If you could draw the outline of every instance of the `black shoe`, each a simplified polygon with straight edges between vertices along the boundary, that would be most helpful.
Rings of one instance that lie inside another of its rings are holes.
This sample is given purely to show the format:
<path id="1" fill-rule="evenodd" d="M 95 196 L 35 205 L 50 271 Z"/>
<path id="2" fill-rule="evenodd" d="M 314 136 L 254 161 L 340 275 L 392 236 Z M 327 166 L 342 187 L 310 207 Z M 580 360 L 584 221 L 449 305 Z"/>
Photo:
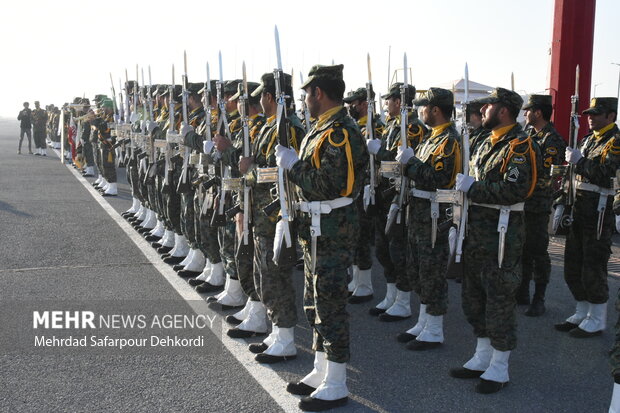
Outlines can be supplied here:
<path id="1" fill-rule="evenodd" d="M 603 331 L 601 330 L 593 332 L 588 332 L 578 327 L 575 328 L 569 331 L 570 336 L 576 338 L 589 338 L 597 336 L 602 335 Z"/>
<path id="2" fill-rule="evenodd" d="M 115 197 L 119 195 L 115 194 L 112 194 L 103 192 L 102 195 L 104 197 Z"/>
<path id="3" fill-rule="evenodd" d="M 406 332 L 404 333 L 402 333 L 398 334 L 396 338 L 398 342 L 405 343 L 407 343 L 417 338 L 417 336 Z"/>
<path id="4" fill-rule="evenodd" d="M 203 282 L 202 284 L 198 285 L 195 287 L 195 291 L 199 293 L 208 293 L 221 291 L 224 287 L 224 285 L 214 285 L 208 282 Z"/>
<path id="5" fill-rule="evenodd" d="M 405 320 L 411 317 L 412 316 L 398 316 L 387 314 L 389 313 L 384 312 L 378 316 L 379 321 L 386 322 L 395 322 Z"/>
<path id="6" fill-rule="evenodd" d="M 260 363 L 265 364 L 273 364 L 289 360 L 292 360 L 296 358 L 296 355 L 286 356 L 275 356 L 263 353 L 260 353 L 255 356 L 255 360 Z"/>
<path id="7" fill-rule="evenodd" d="M 166 263 L 170 265 L 178 264 L 186 258 L 185 256 L 173 257 L 175 256 L 170 256 L 162 260 Z"/>
<path id="8" fill-rule="evenodd" d="M 495 393 L 499 391 L 503 388 L 508 385 L 509 382 L 502 383 L 484 379 L 481 378 L 479 383 L 475 386 L 475 391 L 482 394 L 490 394 Z"/>
<path id="9" fill-rule="evenodd" d="M 269 346 L 263 342 L 259 343 L 253 343 L 248 346 L 249 351 L 255 354 L 258 354 L 264 352 Z"/>
<path id="10" fill-rule="evenodd" d="M 173 270 L 177 272 L 183 270 L 185 267 L 185 265 L 178 264 L 173 266 Z"/>
<path id="11" fill-rule="evenodd" d="M 534 298 L 531 304 L 525 312 L 524 314 L 527 316 L 532 317 L 538 317 L 544 314 L 546 310 L 544 303 L 544 300 Z"/>
<path id="12" fill-rule="evenodd" d="M 145 235 L 145 240 L 149 242 L 155 242 L 161 239 L 162 238 L 157 236 L 151 235 L 147 235 L 146 237 Z"/>
<path id="13" fill-rule="evenodd" d="M 358 304 L 366 302 L 372 300 L 373 296 L 373 294 L 369 294 L 371 295 L 361 296 L 353 296 L 353 295 L 348 298 L 348 303 L 353 304 Z"/>
<path id="14" fill-rule="evenodd" d="M 144 234 L 149 232 L 154 228 L 146 228 L 142 227 L 137 230 L 140 234 Z"/>
<path id="15" fill-rule="evenodd" d="M 554 328 L 559 331 L 564 332 L 568 332 L 578 327 L 578 324 L 570 323 L 572 322 L 565 321 L 565 322 L 557 324 L 554 325 Z"/>
<path id="16" fill-rule="evenodd" d="M 241 320 L 237 318 L 233 315 L 227 315 L 225 319 L 226 322 L 232 325 L 238 325 L 244 320 Z"/>
<path id="17" fill-rule="evenodd" d="M 187 270 L 181 270 L 177 272 L 178 275 L 183 278 L 187 278 L 196 277 L 202 273 L 200 272 L 193 271 Z"/>
<path id="18" fill-rule="evenodd" d="M 386 309 L 382 309 L 375 307 L 374 308 L 370 308 L 368 311 L 371 316 L 378 316 L 386 312 Z"/>
<path id="19" fill-rule="evenodd" d="M 407 343 L 406 347 L 408 350 L 417 351 L 423 351 L 433 349 L 440 347 L 443 344 L 439 342 L 430 342 L 414 340 Z"/>
<path id="20" fill-rule="evenodd" d="M 451 377 L 461 379 L 468 379 L 479 378 L 484 372 L 485 371 L 473 370 L 462 367 L 458 367 L 460 368 L 452 368 L 449 373 Z"/>
<path id="21" fill-rule="evenodd" d="M 158 249 L 162 247 L 162 244 L 158 241 L 156 241 L 151 243 L 151 246 L 157 250 Z"/>
<path id="22" fill-rule="evenodd" d="M 188 280 L 188 284 L 193 287 L 199 286 L 205 282 L 204 280 L 200 280 L 196 278 L 192 278 Z"/>
<path id="23" fill-rule="evenodd" d="M 348 396 L 340 399 L 328 401 L 314 398 L 309 396 L 307 397 L 303 397 L 299 403 L 299 409 L 306 411 L 322 411 L 331 409 L 339 407 L 346 405 L 348 401 Z"/>
<path id="24" fill-rule="evenodd" d="M 227 331 L 227 335 L 232 338 L 248 338 L 261 336 L 265 336 L 267 334 L 258 332 L 243 330 L 236 328 L 232 328 Z"/>
<path id="25" fill-rule="evenodd" d="M 40 153 L 36 152 L 38 153 L 33 154 L 36 156 L 41 156 Z"/>
<path id="26" fill-rule="evenodd" d="M 289 382 L 286 387 L 286 391 L 292 394 L 302 396 L 308 396 L 314 392 L 317 389 L 302 382 Z"/>

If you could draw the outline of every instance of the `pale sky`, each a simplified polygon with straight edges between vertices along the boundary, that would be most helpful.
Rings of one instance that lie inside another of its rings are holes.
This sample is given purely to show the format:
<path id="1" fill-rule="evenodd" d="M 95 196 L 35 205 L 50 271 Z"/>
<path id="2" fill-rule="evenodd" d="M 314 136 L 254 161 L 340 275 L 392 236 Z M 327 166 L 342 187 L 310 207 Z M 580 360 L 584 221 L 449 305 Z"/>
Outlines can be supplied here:
<path id="1" fill-rule="evenodd" d="M 515 88 L 520 94 L 542 92 L 548 87 L 548 70 L 554 0 L 402 0 L 380 2 L 323 0 L 303 1 L 172 1 L 74 1 L 3 1 L 0 29 L 3 83 L 0 116 L 15 117 L 25 101 L 39 100 L 43 106 L 52 103 L 58 106 L 84 94 L 90 98 L 99 93 L 111 95 L 109 73 L 113 75 L 116 89 L 127 68 L 130 79 L 135 79 L 136 64 L 146 69 L 150 64 L 154 83 L 169 83 L 174 62 L 178 84 L 183 64 L 183 49 L 188 53 L 188 77 L 191 82 L 204 82 L 206 61 L 210 64 L 212 79 L 218 76 L 217 52 L 222 50 L 224 79 L 240 78 L 242 61 L 246 61 L 249 80 L 258 81 L 261 74 L 275 68 L 274 24 L 279 27 L 284 71 L 294 70 L 294 82 L 298 87 L 300 69 L 306 78 L 312 64 L 343 63 L 347 90 L 363 86 L 366 81 L 366 54 L 371 53 L 374 89 L 385 93 L 388 80 L 388 49 L 391 45 L 391 69 L 402 67 L 403 53 L 407 53 L 412 72 L 412 83 L 421 89 L 459 79 L 467 61 L 471 80 L 492 86 L 510 87 L 511 71 L 515 77 Z M 596 96 L 616 96 L 619 68 L 611 62 L 620 63 L 620 0 L 597 0 L 592 88 L 596 85 Z"/>

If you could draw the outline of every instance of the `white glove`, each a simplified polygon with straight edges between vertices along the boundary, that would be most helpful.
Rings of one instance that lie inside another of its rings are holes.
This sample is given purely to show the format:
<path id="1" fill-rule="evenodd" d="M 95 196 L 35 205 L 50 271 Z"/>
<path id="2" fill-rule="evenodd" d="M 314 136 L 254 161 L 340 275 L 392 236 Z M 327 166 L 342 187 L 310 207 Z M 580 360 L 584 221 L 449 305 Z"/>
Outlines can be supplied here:
<path id="1" fill-rule="evenodd" d="M 583 156 L 579 149 L 574 149 L 570 147 L 567 147 L 565 153 L 565 160 L 570 163 L 573 164 L 577 164 L 578 162 Z"/>
<path id="2" fill-rule="evenodd" d="M 152 121 L 147 121 L 146 126 L 149 133 L 150 134 L 156 129 L 158 125 L 156 122 Z"/>
<path id="3" fill-rule="evenodd" d="M 408 147 L 403 151 L 401 147 L 399 146 L 397 151 L 396 160 L 400 162 L 401 164 L 406 165 L 411 158 L 414 157 L 414 153 L 412 148 Z"/>
<path id="4" fill-rule="evenodd" d="M 120 124 L 120 115 L 116 114 L 113 115 L 114 121 L 114 122 L 118 124 L 119 122 Z"/>
<path id="5" fill-rule="evenodd" d="M 474 177 L 468 175 L 468 176 L 458 173 L 456 179 L 456 184 L 455 189 L 462 192 L 467 193 L 470 188 L 475 181 Z"/>
<path id="6" fill-rule="evenodd" d="M 366 185 L 364 186 L 363 197 L 363 203 L 364 211 L 367 211 L 367 209 L 369 205 L 371 200 L 370 191 L 370 185 Z"/>
<path id="7" fill-rule="evenodd" d="M 184 137 L 190 132 L 194 130 L 194 129 L 191 125 L 185 124 L 181 125 L 180 134 L 183 138 Z"/>
<path id="8" fill-rule="evenodd" d="M 375 155 L 377 154 L 381 147 L 381 141 L 378 139 L 369 139 L 366 142 L 369 154 Z"/>
<path id="9" fill-rule="evenodd" d="M 210 154 L 212 151 L 215 145 L 213 141 L 209 140 L 205 140 L 203 143 L 203 152 L 206 154 Z"/>
<path id="10" fill-rule="evenodd" d="M 298 156 L 295 150 L 290 148 L 287 148 L 279 144 L 275 147 L 276 162 L 278 166 L 287 170 L 290 170 L 295 163 L 299 160 Z"/>
<path id="11" fill-rule="evenodd" d="M 620 233 L 620 215 L 616 215 L 615 218 L 616 231 Z"/>
<path id="12" fill-rule="evenodd" d="M 130 123 L 135 123 L 138 119 L 139 121 L 139 114 L 137 112 L 133 112 L 130 116 Z"/>

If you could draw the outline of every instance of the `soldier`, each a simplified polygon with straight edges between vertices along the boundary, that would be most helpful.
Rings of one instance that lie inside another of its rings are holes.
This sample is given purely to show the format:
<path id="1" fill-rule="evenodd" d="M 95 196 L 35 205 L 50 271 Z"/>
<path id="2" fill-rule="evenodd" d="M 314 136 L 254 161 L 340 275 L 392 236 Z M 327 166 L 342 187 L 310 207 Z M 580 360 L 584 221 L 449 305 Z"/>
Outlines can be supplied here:
<path id="1" fill-rule="evenodd" d="M 112 100 L 106 98 L 101 101 L 101 107 L 99 115 L 93 118 L 91 123 L 96 130 L 99 142 L 99 146 L 102 168 L 102 173 L 107 183 L 106 187 L 101 189 L 103 197 L 112 196 L 117 196 L 118 192 L 117 187 L 117 177 L 115 159 L 116 154 L 114 149 L 115 137 L 111 136 L 111 129 L 109 123 L 113 122 L 113 104 Z"/>
<path id="2" fill-rule="evenodd" d="M 455 188 L 467 194 L 471 204 L 469 210 L 468 233 L 464 245 L 464 274 L 462 289 L 463 310 L 478 339 L 475 354 L 464 366 L 450 370 L 451 376 L 458 378 L 481 378 L 475 390 L 480 393 L 493 393 L 502 389 L 508 382 L 508 360 L 511 352 L 516 346 L 516 331 L 515 294 L 520 282 L 520 261 L 524 239 L 524 221 L 523 217 L 524 201 L 533 193 L 537 180 L 537 147 L 516 122 L 523 100 L 516 92 L 497 87 L 487 98 L 478 99 L 482 104 L 483 126 L 491 130 L 491 135 L 478 145 L 470 163 L 470 176 L 458 174 Z"/>
<path id="3" fill-rule="evenodd" d="M 589 108 L 582 113 L 588 116 L 588 124 L 592 132 L 584 137 L 577 148 L 566 147 L 566 161 L 574 165 L 576 176 L 576 195 L 572 213 L 574 219 L 570 227 L 566 242 L 564 264 L 564 277 L 573 296 L 577 302 L 575 313 L 563 322 L 554 326 L 560 331 L 569 331 L 572 337 L 583 338 L 601 335 L 606 326 L 607 302 L 608 298 L 607 265 L 610 256 L 614 217 L 612 209 L 613 196 L 612 181 L 620 164 L 620 132 L 616 124 L 618 99 L 610 97 L 592 98 Z"/>
<path id="4" fill-rule="evenodd" d="M 292 281 L 292 263 L 281 263 L 277 266 L 273 260 L 274 242 L 279 209 L 275 207 L 268 217 L 262 210 L 272 202 L 271 190 L 274 184 L 265 182 L 257 183 L 257 176 L 266 168 L 276 167 L 275 150 L 278 137 L 278 129 L 276 115 L 278 106 L 274 73 L 266 73 L 261 78 L 261 85 L 251 94 L 255 97 L 260 97 L 260 103 L 267 121 L 253 139 L 251 157 L 241 159 L 239 163 L 240 173 L 249 172 L 248 179 L 252 186 L 251 206 L 254 242 L 254 283 L 258 297 L 267 309 L 269 318 L 273 325 L 272 332 L 262 343 L 249 345 L 250 352 L 257 353 L 255 359 L 261 363 L 274 363 L 296 358 L 296 351 L 294 337 L 294 328 L 297 322 L 297 310 L 295 304 L 295 292 Z M 290 75 L 282 73 L 283 93 L 287 96 L 285 105 L 289 127 L 289 145 L 297 151 L 304 132 L 301 122 L 290 108 L 293 100 L 292 80 Z"/>
<path id="5" fill-rule="evenodd" d="M 47 156 L 46 150 L 45 133 L 47 119 L 47 112 L 43 109 L 41 109 L 39 101 L 34 101 L 35 108 L 32 112 L 33 135 L 35 146 L 37 151 L 34 155 Z"/>
<path id="6" fill-rule="evenodd" d="M 443 316 L 447 313 L 448 291 L 446 272 L 449 255 L 448 246 L 448 231 L 438 231 L 438 223 L 447 221 L 446 211 L 448 205 L 435 202 L 436 190 L 452 188 L 457 174 L 461 168 L 459 135 L 451 120 L 454 98 L 450 90 L 431 87 L 424 98 L 412 102 L 420 108 L 422 121 L 431 128 L 415 153 L 411 147 L 403 151 L 400 147 L 396 158 L 405 166 L 404 173 L 416 184 L 411 191 L 408 224 L 407 249 L 409 256 L 407 267 L 407 275 L 397 285 L 398 291 L 408 291 L 415 290 L 420 299 L 420 309 L 418 321 L 414 327 L 399 335 L 397 340 L 408 343 L 407 349 L 418 351 L 439 347 L 443 342 Z"/>
<path id="7" fill-rule="evenodd" d="M 364 205 L 364 197 L 358 197 L 356 203 L 360 216 L 360 227 L 368 230 L 361 231 L 352 269 L 352 280 L 348 286 L 348 291 L 352 294 L 348 301 L 352 304 L 362 303 L 373 299 L 373 292 L 371 276 L 372 259 L 371 252 L 371 237 L 375 233 L 369 229 L 374 228 L 374 220 L 371 215 L 373 211 L 366 212 L 368 205 Z M 349 114 L 357 123 L 364 137 L 368 135 L 366 133 L 368 113 L 367 89 L 362 87 L 351 93 L 347 97 L 343 99 L 347 107 Z M 374 131 L 374 136 L 381 136 L 384 126 L 380 119 L 380 115 L 375 115 L 375 119 L 373 119 Z M 367 172 L 365 179 L 365 185 L 368 185 L 368 181 L 369 177 Z M 376 95 L 372 91 L 372 99 Z"/>
<path id="8" fill-rule="evenodd" d="M 20 111 L 17 118 L 20 122 L 20 137 L 18 149 L 18 154 L 21 154 L 21 148 L 24 135 L 26 135 L 28 139 L 29 154 L 32 154 L 31 136 L 32 122 L 32 112 L 29 108 L 29 103 L 24 101 L 23 105 L 24 109 Z"/>
<path id="9" fill-rule="evenodd" d="M 375 220 L 375 238 L 376 255 L 383 268 L 387 283 L 387 292 L 384 300 L 368 311 L 372 316 L 379 316 L 380 321 L 388 322 L 404 320 L 411 317 L 410 298 L 410 290 L 406 291 L 397 289 L 397 281 L 405 286 L 407 249 L 405 219 L 405 213 L 401 211 L 401 224 L 393 224 L 388 236 L 385 232 L 388 214 L 392 204 L 392 198 L 382 195 L 389 192 L 394 193 L 394 187 L 387 177 L 381 177 L 376 193 L 376 200 L 378 207 L 378 214 Z M 401 91 L 402 83 L 394 83 L 387 94 L 381 97 L 386 101 L 388 114 L 390 118 L 381 138 L 367 141 L 368 151 L 376 156 L 377 162 L 394 161 L 401 141 L 401 123 L 400 119 Z M 426 132 L 426 128 L 418 118 L 416 111 L 409 111 L 407 123 L 407 141 L 409 146 L 416 150 Z M 414 86 L 408 84 L 406 107 L 411 107 L 417 91 Z"/>
<path id="10" fill-rule="evenodd" d="M 533 318 L 545 313 L 544 301 L 546 288 L 550 278 L 551 264 L 548 251 L 549 237 L 548 231 L 549 217 L 553 200 L 553 189 L 550 173 L 552 165 L 562 165 L 566 145 L 564 139 L 559 135 L 550 121 L 552 113 L 552 97 L 548 95 L 530 95 L 528 102 L 523 108 L 526 124 L 530 126 L 529 133 L 533 141 L 538 144 L 542 157 L 539 167 L 538 183 L 532 197 L 525 202 L 525 240 L 522 261 L 522 278 L 521 285 L 517 293 L 517 304 L 530 304 L 529 285 L 534 274 L 535 291 L 531 304 L 524 314 Z"/>
<path id="11" fill-rule="evenodd" d="M 346 383 L 346 364 L 349 360 L 349 327 L 346 306 L 348 294 L 346 270 L 352 263 L 359 236 L 359 218 L 357 209 L 353 202 L 363 185 L 363 173 L 368 161 L 368 154 L 359 130 L 342 105 L 345 84 L 342 75 L 343 65 L 329 66 L 316 65 L 312 68 L 306 81 L 302 86 L 306 93 L 306 102 L 311 116 L 318 119 L 302 141 L 299 157 L 294 149 L 278 145 L 276 149 L 276 157 L 278 166 L 288 171 L 289 178 L 297 187 L 300 211 L 298 233 L 304 256 L 305 277 L 304 292 L 304 307 L 308 321 L 313 330 L 314 369 L 298 383 L 289 383 L 287 390 L 294 394 L 309 396 L 301 399 L 300 408 L 304 410 L 326 409 L 344 405 L 348 399 L 348 391 Z"/>
<path id="12" fill-rule="evenodd" d="M 482 126 L 482 115 L 480 111 L 483 105 L 481 103 L 474 101 L 467 104 L 467 119 L 469 131 L 470 143 L 470 153 L 474 153 L 476 148 L 477 144 L 483 141 L 488 137 L 489 131 Z"/>

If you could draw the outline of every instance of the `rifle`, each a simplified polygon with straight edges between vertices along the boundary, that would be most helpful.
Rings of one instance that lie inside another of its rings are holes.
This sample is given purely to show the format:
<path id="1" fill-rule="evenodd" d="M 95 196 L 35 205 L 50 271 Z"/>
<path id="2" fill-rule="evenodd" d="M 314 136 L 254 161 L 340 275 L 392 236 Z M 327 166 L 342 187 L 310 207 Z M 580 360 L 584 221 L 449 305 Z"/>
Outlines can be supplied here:
<path id="1" fill-rule="evenodd" d="M 237 252 L 238 256 L 247 256 L 253 252 L 253 245 L 250 241 L 250 235 L 249 220 L 251 212 L 250 209 L 250 187 L 245 179 L 242 177 L 243 193 L 243 230 L 242 235 Z M 244 61 L 242 65 L 243 85 L 243 93 L 240 97 L 240 107 L 242 110 L 241 117 L 243 136 L 243 157 L 250 157 L 249 115 L 249 97 L 246 73 L 246 66 Z"/>
<path id="2" fill-rule="evenodd" d="M 175 81 L 175 76 L 174 63 L 172 66 L 172 82 L 169 88 L 169 100 L 168 98 L 169 113 L 168 128 L 166 132 L 166 146 L 164 150 L 165 168 L 163 185 L 166 189 L 169 184 L 169 170 L 170 168 L 172 144 L 178 143 L 179 139 L 178 133 L 174 132 L 175 118 L 175 111 L 176 103 L 174 99 Z"/>
<path id="3" fill-rule="evenodd" d="M 565 169 L 565 174 L 563 180 L 562 187 L 566 189 L 565 203 L 558 206 L 560 213 L 556 219 L 554 214 L 553 228 L 554 234 L 567 233 L 569 228 L 573 222 L 573 206 L 576 194 L 575 177 L 575 170 L 574 165 L 570 164 L 560 169 Z M 572 148 L 577 148 L 578 135 L 579 129 L 579 87 L 580 69 L 578 64 L 576 68 L 575 93 L 571 97 L 571 110 L 569 132 L 569 146 Z M 599 227 L 601 223 L 599 219 Z"/>
<path id="4" fill-rule="evenodd" d="M 367 112 L 366 135 L 366 139 L 374 139 L 374 128 L 375 124 L 374 122 L 375 112 L 372 82 L 372 77 L 370 57 L 367 53 L 367 59 L 368 81 L 366 85 L 367 93 Z M 369 187 L 370 197 L 369 204 L 366 209 L 369 214 L 376 212 L 376 205 L 375 194 L 377 185 L 376 180 L 375 157 L 372 153 L 369 156 L 369 172 L 370 178 Z"/>
<path id="5" fill-rule="evenodd" d="M 184 51 L 184 73 L 182 77 L 182 127 L 188 125 L 189 120 L 188 109 L 188 97 L 189 93 L 187 87 L 188 80 L 187 71 L 187 58 L 186 51 Z M 185 145 L 184 149 L 182 169 L 180 178 L 177 187 L 177 192 L 182 193 L 187 192 L 189 185 L 189 160 L 191 152 L 191 148 Z M 182 145 L 182 139 L 179 139 L 179 145 Z"/>
<path id="6" fill-rule="evenodd" d="M 223 89 L 223 82 L 224 84 L 222 61 L 221 50 L 218 55 L 219 65 L 219 80 L 216 84 L 216 89 L 218 105 L 218 124 L 217 128 L 220 135 L 226 135 L 230 140 L 230 130 L 227 118 Z M 225 209 L 225 205 L 226 191 L 223 187 L 222 183 L 220 181 L 218 188 L 218 208 L 214 212 L 211 222 L 211 225 L 216 226 L 224 226 L 226 222 Z M 220 159 L 219 161 L 221 180 L 230 178 L 230 167 L 225 166 L 223 160 Z"/>
<path id="7" fill-rule="evenodd" d="M 404 208 L 407 203 L 409 180 L 405 173 L 405 166 L 400 164 L 400 188 L 397 197 L 396 202 L 391 205 L 388 215 L 385 230 L 386 235 L 390 232 L 391 228 L 394 223 L 399 224 L 403 221 L 403 216 Z M 404 80 L 401 89 L 400 118 L 401 128 L 400 132 L 401 142 L 401 150 L 405 150 L 408 146 L 407 141 L 408 127 L 408 113 L 409 107 L 407 106 L 408 92 L 408 87 L 407 56 L 405 52 L 403 60 L 404 70 Z"/>
<path id="8" fill-rule="evenodd" d="M 212 204 L 209 200 L 213 192 L 211 188 L 218 182 L 218 178 L 215 173 L 215 169 L 213 165 L 211 165 L 213 171 L 210 171 L 210 165 L 204 165 L 208 160 L 208 154 L 201 153 L 200 158 L 200 163 L 202 166 L 202 173 L 199 177 L 202 183 L 204 182 L 202 187 L 205 192 L 205 196 L 202 203 L 201 212 L 202 215 L 207 215 L 207 213 Z M 204 141 L 212 141 L 212 133 L 211 129 L 212 117 L 212 112 L 211 101 L 212 95 L 209 63 L 207 61 L 206 66 L 206 81 L 204 85 L 203 96 L 205 112 L 205 137 Z M 209 174 L 214 176 L 210 179 L 207 178 Z"/>
<path id="9" fill-rule="evenodd" d="M 111 90 L 113 98 L 114 108 L 114 113 L 117 117 L 119 115 L 119 111 L 118 107 L 114 85 L 111 72 L 110 71 Z"/>

